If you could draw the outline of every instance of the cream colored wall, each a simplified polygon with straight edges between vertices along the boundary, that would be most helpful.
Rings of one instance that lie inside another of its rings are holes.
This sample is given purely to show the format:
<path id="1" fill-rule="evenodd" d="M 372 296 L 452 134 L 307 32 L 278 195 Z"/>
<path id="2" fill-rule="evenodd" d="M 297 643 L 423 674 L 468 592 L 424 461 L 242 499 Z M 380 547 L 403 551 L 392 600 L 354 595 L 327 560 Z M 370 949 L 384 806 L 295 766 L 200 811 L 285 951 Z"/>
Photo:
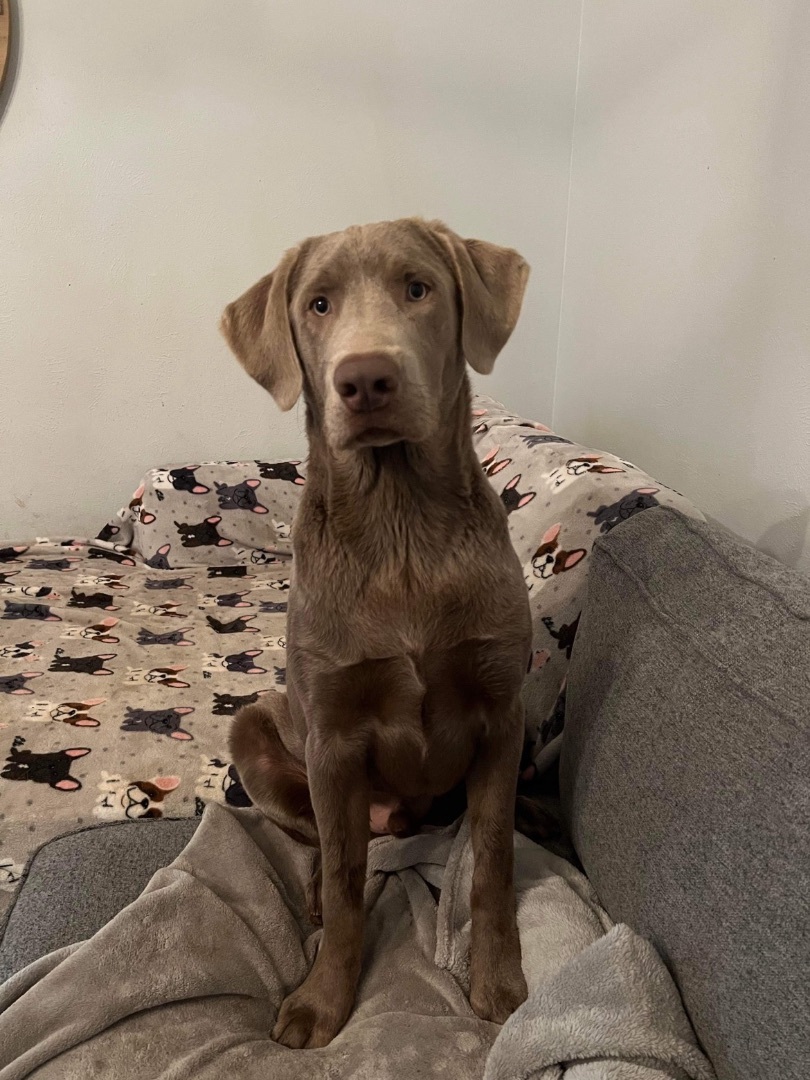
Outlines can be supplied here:
<path id="1" fill-rule="evenodd" d="M 213 0 L 147 0 L 136 5 L 39 0 L 24 7 L 16 69 L 0 130 L 0 536 L 21 538 L 54 531 L 83 533 L 98 527 L 150 464 L 217 457 L 272 456 L 304 451 L 299 415 L 282 416 L 231 360 L 215 329 L 220 308 L 304 234 L 412 212 L 443 217 L 462 232 L 514 244 L 528 255 L 534 270 L 519 331 L 484 389 L 584 441 L 621 452 L 697 501 L 709 513 L 786 561 L 810 569 L 810 331 L 809 322 L 810 9 L 800 0 L 583 0 L 582 5 L 562 0 L 414 0 L 405 7 L 390 0 L 244 0 L 230 7 Z M 572 134 L 580 13 L 582 18 L 573 155 Z"/>
<path id="2" fill-rule="evenodd" d="M 353 223 L 415 213 L 443 217 L 461 232 L 519 246 L 535 267 L 520 328 L 487 387 L 531 413 L 549 417 L 557 336 L 579 12 L 568 0 L 409 0 L 239 0 L 143 0 L 137 2 L 38 0 L 24 5 L 15 76 L 0 125 L 0 532 L 6 538 L 97 530 L 151 464 L 221 457 L 276 456 L 304 450 L 299 415 L 282 416 L 229 356 L 215 328 L 222 306 L 270 268 L 281 250 L 303 236 Z"/>
<path id="3" fill-rule="evenodd" d="M 554 425 L 587 443 L 616 450 L 695 500 L 706 512 L 786 562 L 810 570 L 810 8 L 804 0 L 585 0 L 584 4 Z"/>

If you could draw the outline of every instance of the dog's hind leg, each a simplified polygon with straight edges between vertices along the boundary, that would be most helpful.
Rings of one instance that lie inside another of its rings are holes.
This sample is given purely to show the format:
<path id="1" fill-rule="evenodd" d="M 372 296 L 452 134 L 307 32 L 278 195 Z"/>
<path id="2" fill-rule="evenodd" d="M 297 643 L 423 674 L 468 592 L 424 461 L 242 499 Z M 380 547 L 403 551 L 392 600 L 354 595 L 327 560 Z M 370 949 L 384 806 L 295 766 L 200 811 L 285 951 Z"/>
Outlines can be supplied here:
<path id="1" fill-rule="evenodd" d="M 233 722 L 229 739 L 231 757 L 244 787 L 255 806 L 269 818 L 297 839 L 314 846 L 320 845 L 305 766 L 292 755 L 281 739 L 279 728 L 289 727 L 289 706 L 285 695 L 274 693 L 266 696 L 260 703 L 247 706 L 238 712 Z"/>

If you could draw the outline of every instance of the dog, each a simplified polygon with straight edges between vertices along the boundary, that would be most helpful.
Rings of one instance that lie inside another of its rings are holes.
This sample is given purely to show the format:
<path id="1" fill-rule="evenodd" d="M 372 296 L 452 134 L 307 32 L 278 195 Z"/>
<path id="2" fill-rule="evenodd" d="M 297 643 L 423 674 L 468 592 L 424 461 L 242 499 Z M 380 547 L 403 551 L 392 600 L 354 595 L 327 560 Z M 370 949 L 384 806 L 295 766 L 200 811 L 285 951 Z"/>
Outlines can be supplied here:
<path id="1" fill-rule="evenodd" d="M 479 1018 L 502 1023 L 526 997 L 516 919 L 513 867 L 514 806 L 524 733 L 520 688 L 530 660 L 531 632 L 527 590 L 507 532 L 507 506 L 495 494 L 473 452 L 467 367 L 488 374 L 518 320 L 529 269 L 517 251 L 462 238 L 440 223 L 408 219 L 358 227 L 308 240 L 285 254 L 277 268 L 226 308 L 220 328 L 245 370 L 287 411 L 304 395 L 309 452 L 307 475 L 293 529 L 295 577 L 288 594 L 287 695 L 272 694 L 236 714 L 230 735 L 231 756 L 250 799 L 270 818 L 321 850 L 323 939 L 312 970 L 281 1007 L 272 1037 L 289 1048 L 323 1047 L 338 1033 L 352 1009 L 361 965 L 367 844 L 371 833 L 406 834 L 418 826 L 434 800 L 465 782 L 474 858 L 469 1000 Z"/>

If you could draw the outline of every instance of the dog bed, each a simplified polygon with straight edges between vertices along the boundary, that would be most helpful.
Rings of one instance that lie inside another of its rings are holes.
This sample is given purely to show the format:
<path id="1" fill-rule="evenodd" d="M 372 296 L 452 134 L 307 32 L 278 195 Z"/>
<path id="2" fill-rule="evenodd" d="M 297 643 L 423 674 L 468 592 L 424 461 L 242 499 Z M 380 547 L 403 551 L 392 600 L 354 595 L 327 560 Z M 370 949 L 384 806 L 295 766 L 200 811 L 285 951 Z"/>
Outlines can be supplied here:
<path id="1" fill-rule="evenodd" d="M 285 686 L 286 609 L 291 567 L 290 526 L 307 475 L 303 462 L 230 461 L 150 470 L 130 500 L 93 539 L 42 539 L 0 547 L 0 689 L 4 707 L 0 723 L 0 903 L 9 901 L 32 851 L 54 836 L 98 822 L 155 817 L 189 817 L 201 814 L 207 800 L 242 808 L 250 803 L 227 756 L 227 727 L 238 708 Z M 700 517 L 686 499 L 619 458 L 572 443 L 540 424 L 514 416 L 490 399 L 477 397 L 471 420 L 478 458 L 507 508 L 511 538 L 524 566 L 534 625 L 534 644 L 525 690 L 529 732 L 539 766 L 555 756 L 560 741 L 562 710 L 556 709 L 581 611 L 593 539 L 644 509 L 663 503 Z"/>

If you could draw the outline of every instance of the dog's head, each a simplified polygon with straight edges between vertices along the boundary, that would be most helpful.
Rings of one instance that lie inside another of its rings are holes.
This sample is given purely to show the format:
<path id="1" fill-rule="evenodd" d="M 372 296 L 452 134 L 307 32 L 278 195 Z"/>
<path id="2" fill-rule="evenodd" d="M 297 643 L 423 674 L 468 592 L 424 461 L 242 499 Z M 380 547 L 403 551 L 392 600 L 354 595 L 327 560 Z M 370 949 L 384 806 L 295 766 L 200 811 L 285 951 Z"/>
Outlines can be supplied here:
<path id="1" fill-rule="evenodd" d="M 286 253 L 277 268 L 226 308 L 221 325 L 226 340 L 249 374 L 270 392 L 282 410 L 290 409 L 304 392 L 313 421 L 335 452 L 402 442 L 425 442 L 438 428 L 463 380 L 465 359 L 475 371 L 488 374 L 517 322 L 529 270 L 518 252 L 476 240 L 464 240 L 441 223 L 405 219 L 356 227 L 306 241 Z"/>

